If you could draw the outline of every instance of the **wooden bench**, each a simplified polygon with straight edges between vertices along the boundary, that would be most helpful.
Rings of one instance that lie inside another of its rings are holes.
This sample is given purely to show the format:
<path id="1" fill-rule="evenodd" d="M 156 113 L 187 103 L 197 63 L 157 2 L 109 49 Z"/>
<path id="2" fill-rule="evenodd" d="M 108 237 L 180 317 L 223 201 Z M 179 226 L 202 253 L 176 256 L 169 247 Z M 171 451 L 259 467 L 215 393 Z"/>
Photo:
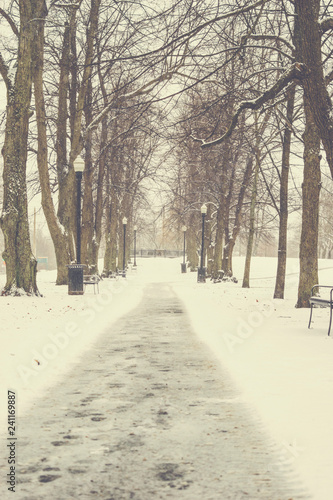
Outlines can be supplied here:
<path id="1" fill-rule="evenodd" d="M 94 287 L 94 295 L 96 292 L 96 287 L 99 294 L 99 282 L 101 279 L 101 277 L 97 274 L 93 274 L 95 275 L 85 275 L 83 276 L 84 292 L 87 285 L 93 285 Z"/>
<path id="2" fill-rule="evenodd" d="M 313 306 L 322 307 L 330 307 L 330 315 L 328 333 L 328 337 L 330 334 L 330 332 L 332 321 L 333 295 L 333 287 L 326 285 L 321 285 L 317 284 L 312 287 L 311 292 L 311 296 L 309 300 L 311 309 L 309 323 L 308 328 L 310 328 L 313 310 Z M 325 288 L 330 290 L 329 297 L 324 298 L 319 295 L 321 288 Z M 314 291 L 318 288 L 317 292 Z"/>

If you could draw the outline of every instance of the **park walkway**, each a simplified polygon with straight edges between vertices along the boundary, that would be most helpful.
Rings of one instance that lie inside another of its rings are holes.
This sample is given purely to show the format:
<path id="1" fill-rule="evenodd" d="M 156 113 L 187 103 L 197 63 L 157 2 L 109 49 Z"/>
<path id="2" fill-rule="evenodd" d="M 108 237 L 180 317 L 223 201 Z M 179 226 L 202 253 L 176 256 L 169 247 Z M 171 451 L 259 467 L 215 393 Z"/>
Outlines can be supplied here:
<path id="1" fill-rule="evenodd" d="M 0 497 L 21 500 L 68 499 L 137 500 L 173 499 L 210 500 L 281 500 L 309 498 L 288 470 L 284 472 L 281 460 L 253 414 L 242 402 L 232 384 L 205 346 L 199 342 L 192 330 L 189 321 L 171 287 L 165 283 L 151 283 L 146 286 L 144 298 L 138 307 L 107 330 L 100 336 L 93 349 L 86 353 L 72 372 L 46 396 L 36 402 L 19 422 L 18 473 L 17 491 Z"/>

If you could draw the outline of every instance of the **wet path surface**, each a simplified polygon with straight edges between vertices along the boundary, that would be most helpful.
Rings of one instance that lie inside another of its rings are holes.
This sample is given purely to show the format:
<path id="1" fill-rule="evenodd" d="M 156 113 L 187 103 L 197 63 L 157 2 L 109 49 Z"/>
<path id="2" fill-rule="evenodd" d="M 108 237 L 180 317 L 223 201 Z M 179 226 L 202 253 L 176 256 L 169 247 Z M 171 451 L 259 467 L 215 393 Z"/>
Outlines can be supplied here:
<path id="1" fill-rule="evenodd" d="M 168 285 L 156 283 L 147 286 L 141 306 L 120 320 L 101 336 L 93 348 L 83 356 L 79 365 L 48 395 L 36 403 L 19 422 L 18 469 L 17 493 L 9 493 L 8 497 L 23 500 L 38 500 L 47 498 L 61 500 L 75 499 L 136 500 L 165 499 L 282 500 L 308 498 L 297 483 L 292 485 L 291 475 L 282 471 L 278 455 L 263 433 L 259 423 L 242 403 L 230 381 L 192 331 L 181 304 Z"/>

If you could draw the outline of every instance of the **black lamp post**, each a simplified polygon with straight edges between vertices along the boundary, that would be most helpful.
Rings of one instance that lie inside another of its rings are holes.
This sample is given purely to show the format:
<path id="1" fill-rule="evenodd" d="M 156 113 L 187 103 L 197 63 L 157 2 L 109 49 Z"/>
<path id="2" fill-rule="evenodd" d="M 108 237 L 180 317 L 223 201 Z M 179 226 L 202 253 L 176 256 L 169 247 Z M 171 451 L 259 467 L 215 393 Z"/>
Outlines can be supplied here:
<path id="1" fill-rule="evenodd" d="M 186 242 L 186 231 L 187 229 L 185 225 L 183 227 L 182 225 L 183 237 L 183 263 L 181 263 L 181 271 L 182 273 L 186 273 L 186 264 L 185 260 Z"/>
<path id="2" fill-rule="evenodd" d="M 84 160 L 79 157 L 74 162 L 74 168 L 76 180 L 77 201 L 76 206 L 76 226 L 77 230 L 76 247 L 76 264 L 72 264 L 68 265 L 68 295 L 83 295 L 84 291 L 83 284 L 83 269 L 84 265 L 81 264 L 81 187 L 82 175 L 84 168 Z"/>
<path id="3" fill-rule="evenodd" d="M 77 264 L 81 264 L 81 186 L 82 176 L 84 168 L 84 160 L 79 157 L 74 161 L 74 168 L 76 177 L 77 191 L 76 217 L 77 233 L 77 241 L 76 256 L 76 260 Z"/>
<path id="4" fill-rule="evenodd" d="M 205 283 L 206 281 L 206 269 L 204 266 L 204 234 L 205 218 L 207 211 L 207 207 L 204 203 L 201 208 L 202 220 L 202 236 L 201 253 L 201 257 L 200 266 L 198 269 L 198 273 L 197 282 L 201 282 Z"/>
<path id="5" fill-rule="evenodd" d="M 134 262 L 133 267 L 137 267 L 136 260 L 136 240 L 137 230 L 137 226 L 135 225 L 133 229 L 134 229 Z"/>
<path id="6" fill-rule="evenodd" d="M 125 278 L 125 272 L 126 250 L 126 232 L 127 218 L 125 217 L 124 216 L 122 221 L 123 223 L 123 260 L 123 275 Z"/>

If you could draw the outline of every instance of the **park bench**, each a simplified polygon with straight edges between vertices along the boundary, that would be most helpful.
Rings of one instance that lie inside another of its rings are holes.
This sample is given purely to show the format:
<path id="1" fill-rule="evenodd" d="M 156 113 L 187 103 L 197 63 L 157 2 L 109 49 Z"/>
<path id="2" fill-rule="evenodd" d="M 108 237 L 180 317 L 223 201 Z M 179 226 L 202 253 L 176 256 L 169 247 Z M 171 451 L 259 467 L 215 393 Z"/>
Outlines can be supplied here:
<path id="1" fill-rule="evenodd" d="M 124 270 L 117 269 L 117 273 L 116 271 L 117 276 L 119 276 L 125 278 L 126 278 L 126 269 Z"/>
<path id="2" fill-rule="evenodd" d="M 312 287 L 311 292 L 311 296 L 309 300 L 311 309 L 309 323 L 308 328 L 310 328 L 313 310 L 313 306 L 322 307 L 330 307 L 330 315 L 329 322 L 328 335 L 330 335 L 330 331 L 332 322 L 333 295 L 333 287 L 326 285 L 321 285 L 317 284 Z M 320 288 L 325 288 L 330 290 L 329 293 L 325 298 L 320 296 Z M 318 290 L 315 292 L 316 288 Z"/>
<path id="3" fill-rule="evenodd" d="M 99 294 L 99 282 L 101 279 L 101 277 L 97 274 L 93 274 L 95 275 L 85 275 L 83 276 L 84 292 L 87 285 L 93 285 L 94 287 L 94 295 L 96 292 L 96 287 Z"/>

